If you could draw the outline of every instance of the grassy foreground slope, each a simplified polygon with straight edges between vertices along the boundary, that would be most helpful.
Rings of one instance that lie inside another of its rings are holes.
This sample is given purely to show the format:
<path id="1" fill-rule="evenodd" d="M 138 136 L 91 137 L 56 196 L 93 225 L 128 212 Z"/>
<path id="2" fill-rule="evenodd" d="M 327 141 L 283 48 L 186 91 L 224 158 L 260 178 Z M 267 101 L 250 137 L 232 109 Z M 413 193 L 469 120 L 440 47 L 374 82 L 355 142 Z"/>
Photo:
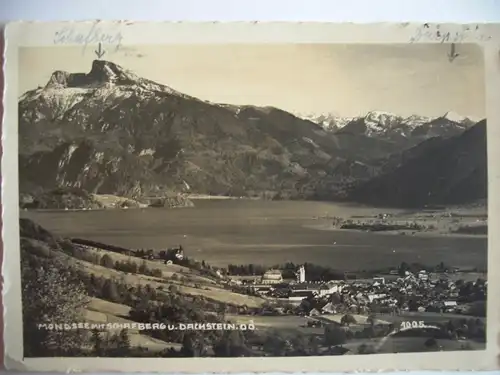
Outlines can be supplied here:
<path id="1" fill-rule="evenodd" d="M 155 323 L 223 322 L 225 312 L 236 312 L 240 309 L 258 308 L 265 303 L 264 299 L 234 292 L 220 280 L 203 274 L 200 270 L 183 266 L 167 264 L 79 246 L 66 239 L 54 235 L 30 220 L 20 219 L 23 296 L 23 310 L 25 356 L 37 356 L 86 355 L 91 355 L 106 342 L 108 356 L 124 356 L 145 355 L 176 356 L 182 354 L 179 350 L 185 350 L 188 334 L 167 331 L 109 330 L 102 332 L 54 332 L 41 330 L 38 324 L 83 322 L 92 323 Z M 202 340 L 212 339 L 213 345 L 223 338 L 211 333 Z M 54 346 L 55 341 L 61 345 Z M 101 352 L 99 356 L 107 356 Z"/>

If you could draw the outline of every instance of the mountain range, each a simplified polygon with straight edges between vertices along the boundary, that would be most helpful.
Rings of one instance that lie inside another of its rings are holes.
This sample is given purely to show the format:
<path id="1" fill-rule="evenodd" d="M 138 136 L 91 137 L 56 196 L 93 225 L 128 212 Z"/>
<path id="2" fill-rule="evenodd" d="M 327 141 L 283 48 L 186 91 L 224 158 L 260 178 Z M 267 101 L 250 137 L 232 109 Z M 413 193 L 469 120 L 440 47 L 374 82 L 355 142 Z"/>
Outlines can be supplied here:
<path id="1" fill-rule="evenodd" d="M 413 115 L 405 117 L 397 115 L 393 113 L 381 111 L 370 111 L 366 115 L 357 117 L 341 117 L 330 114 L 322 115 L 297 115 L 300 117 L 316 123 L 323 127 L 326 130 L 335 133 L 346 133 L 363 134 L 372 137 L 414 145 L 426 139 L 434 137 L 447 137 L 457 135 L 470 127 L 479 121 L 453 112 L 446 112 L 442 116 L 432 117 Z"/>
<path id="2" fill-rule="evenodd" d="M 111 194 L 135 198 L 164 195 L 168 192 L 261 197 L 276 199 L 358 199 L 362 186 L 374 178 L 383 179 L 401 166 L 402 155 L 425 141 L 438 138 L 444 151 L 452 146 L 467 129 L 475 128 L 473 121 L 450 113 L 434 119 L 415 118 L 411 120 L 381 112 L 371 112 L 363 117 L 341 121 L 335 129 L 274 107 L 240 106 L 212 103 L 184 94 L 170 87 L 141 77 L 109 61 L 95 60 L 89 73 L 54 72 L 46 85 L 27 92 L 19 99 L 19 149 L 20 191 L 24 194 L 64 187 L 77 188 L 96 194 Z M 476 138 L 470 148 L 483 146 Z"/>

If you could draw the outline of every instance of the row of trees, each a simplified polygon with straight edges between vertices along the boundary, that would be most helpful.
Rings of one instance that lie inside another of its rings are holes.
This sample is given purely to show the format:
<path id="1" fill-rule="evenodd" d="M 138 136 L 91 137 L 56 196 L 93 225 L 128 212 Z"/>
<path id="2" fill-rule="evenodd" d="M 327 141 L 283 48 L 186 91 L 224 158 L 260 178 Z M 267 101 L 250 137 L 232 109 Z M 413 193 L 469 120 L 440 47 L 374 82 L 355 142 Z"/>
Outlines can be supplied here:
<path id="1" fill-rule="evenodd" d="M 78 259 L 108 268 L 128 273 L 137 273 L 149 276 L 161 277 L 162 273 L 160 269 L 154 268 L 149 268 L 145 260 L 140 263 L 138 262 L 138 258 L 132 257 L 130 259 L 123 261 L 114 261 L 112 257 L 108 254 L 101 255 L 87 251 L 84 247 L 72 246 L 67 249 L 67 252 L 72 256 Z"/>
<path id="2" fill-rule="evenodd" d="M 104 333 L 96 329 L 91 331 L 91 335 L 88 342 L 92 345 L 91 354 L 97 357 L 127 357 L 131 355 L 131 345 L 128 330 L 123 329 L 118 333 L 112 334 Z"/>
<path id="3" fill-rule="evenodd" d="M 288 279 L 295 278 L 295 272 L 301 264 L 291 262 L 283 264 L 277 264 L 270 267 L 258 264 L 228 264 L 227 269 L 228 275 L 241 276 L 256 276 L 263 275 L 269 269 L 281 269 L 284 278 Z M 319 265 L 305 262 L 304 264 L 307 280 L 312 282 L 334 280 L 346 280 L 346 272 Z M 422 270 L 430 272 L 440 272 L 451 271 L 452 268 L 442 262 L 434 266 L 430 266 L 415 262 L 411 263 L 403 262 L 397 267 L 398 274 L 403 277 L 407 271 L 411 272 L 415 274 Z M 365 270 L 361 271 L 368 276 L 378 273 L 376 270 L 371 271 Z M 388 270 L 379 270 L 381 272 Z"/>
<path id="4" fill-rule="evenodd" d="M 296 264 L 292 262 L 289 262 L 284 264 L 276 264 L 271 267 L 255 264 L 249 264 L 241 265 L 229 264 L 227 268 L 228 274 L 236 276 L 255 276 L 262 275 L 269 269 L 280 269 L 284 278 L 287 279 L 295 279 L 295 273 L 301 264 Z M 313 282 L 319 281 L 340 280 L 345 280 L 345 273 L 331 268 L 306 262 L 303 264 L 305 268 L 307 280 Z"/>

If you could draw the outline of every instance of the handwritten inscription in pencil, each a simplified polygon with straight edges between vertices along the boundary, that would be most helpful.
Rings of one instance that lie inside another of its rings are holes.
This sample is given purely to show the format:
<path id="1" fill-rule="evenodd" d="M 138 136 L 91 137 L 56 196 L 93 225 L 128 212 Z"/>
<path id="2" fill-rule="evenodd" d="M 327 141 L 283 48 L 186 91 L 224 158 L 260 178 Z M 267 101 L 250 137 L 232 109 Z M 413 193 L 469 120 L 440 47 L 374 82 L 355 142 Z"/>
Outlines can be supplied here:
<path id="1" fill-rule="evenodd" d="M 465 26 L 463 30 L 457 31 L 448 31 L 437 25 L 432 26 L 427 23 L 417 29 L 415 33 L 410 39 L 410 43 L 416 43 L 414 42 L 424 41 L 444 43 L 478 42 L 484 42 L 490 40 L 491 36 L 485 35 L 479 32 L 479 26 Z"/>
<path id="2" fill-rule="evenodd" d="M 110 31 L 101 27 L 96 22 L 86 30 L 79 27 L 78 28 L 70 26 L 65 27 L 59 30 L 55 33 L 53 42 L 57 45 L 74 44 L 81 45 L 83 46 L 82 53 L 85 53 L 88 45 L 104 44 L 114 46 L 113 51 L 116 52 L 121 48 L 123 40 L 123 36 L 120 31 Z"/>

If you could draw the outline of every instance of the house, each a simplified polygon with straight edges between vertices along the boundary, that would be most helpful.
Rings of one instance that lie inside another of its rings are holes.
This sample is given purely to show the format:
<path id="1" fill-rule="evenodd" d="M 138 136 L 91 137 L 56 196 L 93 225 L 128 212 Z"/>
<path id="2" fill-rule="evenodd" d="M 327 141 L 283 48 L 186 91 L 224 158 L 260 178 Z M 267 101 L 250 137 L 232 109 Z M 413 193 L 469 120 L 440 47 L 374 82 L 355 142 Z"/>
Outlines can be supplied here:
<path id="1" fill-rule="evenodd" d="M 343 286 L 339 283 L 332 281 L 329 282 L 324 284 L 320 286 L 317 290 L 317 294 L 321 297 L 333 294 L 341 291 Z"/>
<path id="2" fill-rule="evenodd" d="M 309 313 L 310 316 L 316 316 L 321 315 L 319 310 L 318 310 L 315 308 L 313 308 Z"/>
<path id="3" fill-rule="evenodd" d="M 180 261 L 184 259 L 184 252 L 181 244 L 177 247 L 173 247 L 166 250 L 161 250 L 159 253 L 159 258 L 165 261 L 165 262 L 169 261 L 169 260 L 174 262 L 176 261 Z M 149 251 L 144 255 L 149 256 Z"/>
<path id="4" fill-rule="evenodd" d="M 331 303 L 327 303 L 326 305 L 322 307 L 321 312 L 324 314 L 334 314 L 336 313 L 336 309 L 334 305 L 330 302 Z"/>
<path id="5" fill-rule="evenodd" d="M 458 306 L 456 301 L 444 301 L 442 306 L 445 312 L 454 312 L 456 311 Z"/>
<path id="6" fill-rule="evenodd" d="M 368 296 L 367 296 L 370 303 L 374 301 L 375 300 L 379 300 L 385 298 L 387 295 L 384 293 L 380 293 L 382 294 L 368 294 Z"/>
<path id="7" fill-rule="evenodd" d="M 418 279 L 423 281 L 427 281 L 429 280 L 429 276 L 427 272 L 425 270 L 421 270 L 418 274 Z"/>
<path id="8" fill-rule="evenodd" d="M 315 297 L 313 291 L 294 291 L 289 295 L 288 299 L 290 302 L 297 301 L 301 301 L 307 298 Z"/>
<path id="9" fill-rule="evenodd" d="M 283 282 L 283 278 L 282 273 L 280 270 L 276 269 L 271 269 L 267 271 L 266 271 L 262 277 L 261 283 L 264 284 L 279 284 Z"/>

